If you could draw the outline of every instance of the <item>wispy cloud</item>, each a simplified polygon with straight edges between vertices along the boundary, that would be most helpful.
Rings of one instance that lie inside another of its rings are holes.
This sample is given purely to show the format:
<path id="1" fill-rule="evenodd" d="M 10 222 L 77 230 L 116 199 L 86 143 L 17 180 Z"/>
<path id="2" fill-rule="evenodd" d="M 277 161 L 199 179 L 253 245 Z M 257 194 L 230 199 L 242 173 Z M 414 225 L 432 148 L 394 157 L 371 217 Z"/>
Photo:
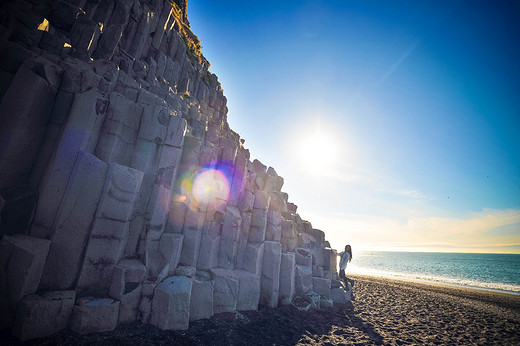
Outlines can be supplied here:
<path id="1" fill-rule="evenodd" d="M 468 214 L 464 217 L 456 218 L 437 217 L 433 216 L 403 218 L 399 216 L 393 217 L 386 217 L 356 214 L 312 215 L 313 225 L 324 230 L 334 247 L 341 247 L 346 242 L 373 247 L 401 249 L 406 248 L 425 249 L 441 251 L 459 250 L 472 251 L 516 252 L 520 251 L 520 209 L 509 209 L 503 210 L 487 209 Z"/>
<path id="2" fill-rule="evenodd" d="M 416 49 L 420 42 L 420 40 L 417 40 L 408 47 L 390 67 L 386 72 L 375 84 L 378 85 L 384 82 L 401 64 L 409 57 L 412 52 Z"/>
<path id="3" fill-rule="evenodd" d="M 439 235 L 455 237 L 468 236 L 479 236 L 494 229 L 504 226 L 512 225 L 520 223 L 520 210 L 516 209 L 499 210 L 489 209 L 484 209 L 480 212 L 474 212 L 465 218 L 444 218 L 438 217 L 416 218 L 410 220 L 407 226 L 412 233 L 416 234 L 434 232 Z M 517 236 L 520 242 L 520 225 Z M 493 235 L 491 233 L 488 237 Z"/>

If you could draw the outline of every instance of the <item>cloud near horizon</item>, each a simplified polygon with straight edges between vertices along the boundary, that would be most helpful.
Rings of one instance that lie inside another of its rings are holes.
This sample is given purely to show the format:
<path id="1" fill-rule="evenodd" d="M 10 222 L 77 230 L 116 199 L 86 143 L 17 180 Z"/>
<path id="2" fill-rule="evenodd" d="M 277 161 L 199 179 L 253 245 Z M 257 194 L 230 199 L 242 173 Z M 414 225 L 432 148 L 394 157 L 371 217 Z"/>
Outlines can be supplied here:
<path id="1" fill-rule="evenodd" d="M 409 217 L 404 221 L 403 219 L 368 215 L 345 214 L 327 215 L 312 215 L 313 226 L 324 230 L 333 248 L 341 248 L 346 243 L 351 243 L 363 248 L 382 249 L 433 251 L 520 252 L 520 209 L 508 209 L 504 210 L 484 209 L 479 212 L 473 212 L 463 218 L 432 217 Z"/>

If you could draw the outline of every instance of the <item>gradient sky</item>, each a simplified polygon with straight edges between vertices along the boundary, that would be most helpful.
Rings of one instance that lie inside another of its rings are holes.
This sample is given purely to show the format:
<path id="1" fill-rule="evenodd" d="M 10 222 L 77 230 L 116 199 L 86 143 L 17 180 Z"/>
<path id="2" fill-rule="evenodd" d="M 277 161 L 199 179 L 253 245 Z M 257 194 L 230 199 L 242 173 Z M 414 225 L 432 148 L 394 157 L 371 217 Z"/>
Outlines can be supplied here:
<path id="1" fill-rule="evenodd" d="M 189 0 L 188 12 L 192 30 L 202 41 L 203 53 L 212 64 L 210 71 L 217 74 L 228 99 L 228 120 L 232 128 L 243 137 L 252 157 L 275 169 L 286 180 L 283 189 L 298 206 L 299 214 L 324 232 L 334 248 L 341 249 L 347 241 L 357 248 L 430 251 L 505 252 L 520 253 L 520 5 L 513 0 L 483 1 L 245 1 Z"/>

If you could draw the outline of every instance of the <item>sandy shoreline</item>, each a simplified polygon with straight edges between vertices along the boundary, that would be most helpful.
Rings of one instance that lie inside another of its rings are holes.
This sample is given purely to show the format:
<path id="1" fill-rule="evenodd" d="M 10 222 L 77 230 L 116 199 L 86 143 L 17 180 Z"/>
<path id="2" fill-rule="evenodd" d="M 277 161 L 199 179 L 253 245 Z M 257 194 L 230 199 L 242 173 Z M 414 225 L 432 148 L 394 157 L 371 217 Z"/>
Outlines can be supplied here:
<path id="1" fill-rule="evenodd" d="M 351 275 L 359 283 L 354 288 L 360 298 L 355 303 L 355 310 L 373 322 L 386 345 L 403 341 L 410 343 L 451 344 L 491 344 L 512 345 L 520 343 L 520 296 L 516 295 L 466 288 L 435 284 L 400 281 L 395 280 Z"/>
<path id="2" fill-rule="evenodd" d="M 478 305 L 489 310 L 499 312 L 506 314 L 512 314 L 512 317 L 520 319 L 520 295 L 512 293 L 474 288 L 422 281 L 412 281 L 404 279 L 400 279 L 394 280 L 390 278 L 375 277 L 371 276 L 357 275 L 352 274 L 351 277 L 362 282 L 367 282 L 382 285 L 387 285 L 404 289 L 414 289 L 423 290 L 435 294 L 447 295 L 460 300 L 460 302 L 473 306 Z"/>
<path id="3" fill-rule="evenodd" d="M 191 324 L 188 331 L 162 331 L 152 326 L 136 323 L 120 327 L 111 332 L 82 336 L 67 330 L 51 337 L 28 342 L 34 345 L 102 345 L 123 344 L 146 345 L 274 345 L 317 344 L 451 344 L 464 345 L 487 344 L 520 345 L 520 296 L 460 288 L 351 275 L 356 281 L 354 289 L 356 299 L 351 306 L 336 307 L 332 310 L 301 312 L 290 306 L 275 309 L 219 314 L 208 320 L 197 321 Z M 0 336 L 1 344 L 17 344 L 16 340 L 3 332 Z"/>

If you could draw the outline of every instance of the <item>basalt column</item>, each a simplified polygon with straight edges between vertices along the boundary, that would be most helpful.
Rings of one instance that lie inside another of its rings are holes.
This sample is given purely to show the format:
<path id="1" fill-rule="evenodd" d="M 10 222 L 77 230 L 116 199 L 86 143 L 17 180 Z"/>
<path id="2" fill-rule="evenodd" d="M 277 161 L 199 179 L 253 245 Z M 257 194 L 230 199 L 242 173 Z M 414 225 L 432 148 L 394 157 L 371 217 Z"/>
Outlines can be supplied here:
<path id="1" fill-rule="evenodd" d="M 22 341 L 52 334 L 68 327 L 80 334 L 113 330 L 117 325 L 139 321 L 167 329 L 186 329 L 192 320 L 211 317 L 215 313 L 256 309 L 260 304 L 272 307 L 291 303 L 296 295 L 303 296 L 311 308 L 349 301 L 349 290 L 337 279 L 335 250 L 331 250 L 324 233 L 299 217 L 296 206 L 282 190 L 284 181 L 273 168 L 251 158 L 242 138 L 227 123 L 227 101 L 216 75 L 212 74 L 187 20 L 186 1 L 140 0 L 52 0 L 38 1 L 3 1 L 0 9 L 0 328 L 9 330 Z"/>

